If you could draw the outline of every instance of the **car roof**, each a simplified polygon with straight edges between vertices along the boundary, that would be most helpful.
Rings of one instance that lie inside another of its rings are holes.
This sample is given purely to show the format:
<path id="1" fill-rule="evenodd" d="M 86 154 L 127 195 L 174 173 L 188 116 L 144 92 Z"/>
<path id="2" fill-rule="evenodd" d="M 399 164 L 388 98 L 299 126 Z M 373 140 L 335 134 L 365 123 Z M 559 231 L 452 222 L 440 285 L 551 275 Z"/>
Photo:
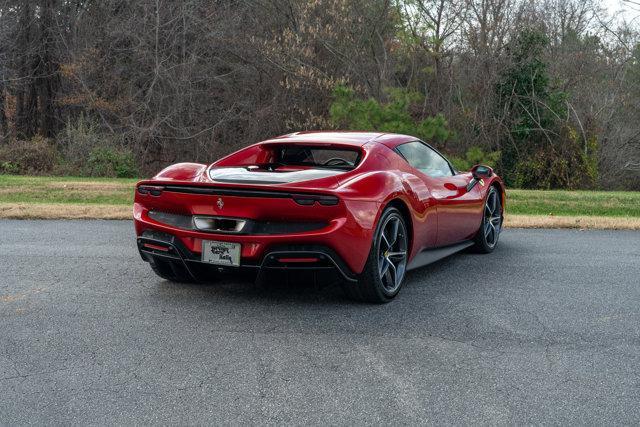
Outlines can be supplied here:
<path id="1" fill-rule="evenodd" d="M 393 134 L 378 132 L 352 131 L 302 131 L 280 136 L 262 142 L 262 144 L 279 144 L 286 143 L 303 144 L 307 143 L 312 144 L 323 144 L 342 145 L 354 147 L 360 147 L 370 142 L 380 142 L 392 148 L 400 143 L 417 140 L 417 138 L 407 135 Z"/>

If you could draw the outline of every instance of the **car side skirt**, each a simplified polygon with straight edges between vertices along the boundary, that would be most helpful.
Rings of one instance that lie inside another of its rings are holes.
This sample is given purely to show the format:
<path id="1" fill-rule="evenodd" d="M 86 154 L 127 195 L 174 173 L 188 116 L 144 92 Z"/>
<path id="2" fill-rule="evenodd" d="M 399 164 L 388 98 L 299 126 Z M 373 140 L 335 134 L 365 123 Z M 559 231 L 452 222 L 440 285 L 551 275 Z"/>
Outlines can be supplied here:
<path id="1" fill-rule="evenodd" d="M 416 269 L 435 262 L 446 257 L 463 250 L 473 245 L 473 241 L 468 240 L 458 243 L 442 247 L 425 249 L 420 252 L 411 260 L 407 266 L 407 270 Z"/>

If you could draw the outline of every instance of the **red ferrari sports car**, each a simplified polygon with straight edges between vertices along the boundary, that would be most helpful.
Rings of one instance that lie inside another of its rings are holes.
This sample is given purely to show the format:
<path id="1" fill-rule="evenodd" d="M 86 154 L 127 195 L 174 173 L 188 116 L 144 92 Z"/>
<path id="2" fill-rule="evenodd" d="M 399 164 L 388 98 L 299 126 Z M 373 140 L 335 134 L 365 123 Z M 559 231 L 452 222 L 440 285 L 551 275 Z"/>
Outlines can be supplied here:
<path id="1" fill-rule="evenodd" d="M 458 172 L 446 158 L 425 142 L 407 135 L 365 132 L 299 132 L 278 137 L 246 147 L 211 164 L 181 163 L 169 166 L 153 178 L 137 183 L 133 213 L 140 255 L 161 278 L 179 282 L 210 279 L 218 271 L 254 270 L 261 281 L 271 272 L 336 274 L 350 297 L 371 302 L 388 302 L 398 294 L 406 272 L 471 246 L 480 252 L 489 253 L 496 247 L 502 226 L 505 197 L 503 181 L 489 167 L 478 165 L 468 172 Z"/>

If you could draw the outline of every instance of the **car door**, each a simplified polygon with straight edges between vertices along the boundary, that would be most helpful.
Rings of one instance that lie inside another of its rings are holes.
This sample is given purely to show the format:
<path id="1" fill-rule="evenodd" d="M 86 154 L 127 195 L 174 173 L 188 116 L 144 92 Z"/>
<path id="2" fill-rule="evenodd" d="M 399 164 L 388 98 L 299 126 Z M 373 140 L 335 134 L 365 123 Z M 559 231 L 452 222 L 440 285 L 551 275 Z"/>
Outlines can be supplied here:
<path id="1" fill-rule="evenodd" d="M 467 186 L 472 178 L 470 173 L 456 173 L 447 160 L 433 148 L 420 140 L 398 145 L 396 149 L 418 173 L 428 187 L 436 203 L 437 217 L 437 231 L 436 246 L 443 246 L 456 243 L 471 238 L 479 228 L 482 214 L 482 195 L 481 186 L 476 185 L 471 191 L 467 191 Z"/>

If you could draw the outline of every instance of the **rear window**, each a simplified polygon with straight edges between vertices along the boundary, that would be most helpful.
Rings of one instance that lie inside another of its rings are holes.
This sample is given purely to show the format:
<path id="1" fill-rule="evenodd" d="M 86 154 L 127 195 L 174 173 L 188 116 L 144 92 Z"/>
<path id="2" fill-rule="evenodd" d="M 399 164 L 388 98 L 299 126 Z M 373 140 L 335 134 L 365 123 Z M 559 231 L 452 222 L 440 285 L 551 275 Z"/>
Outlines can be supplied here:
<path id="1" fill-rule="evenodd" d="M 360 158 L 360 151 L 348 149 L 306 146 L 290 145 L 292 146 L 284 146 L 276 148 L 276 163 L 283 165 L 294 165 L 341 169 L 351 169 L 358 165 Z"/>

